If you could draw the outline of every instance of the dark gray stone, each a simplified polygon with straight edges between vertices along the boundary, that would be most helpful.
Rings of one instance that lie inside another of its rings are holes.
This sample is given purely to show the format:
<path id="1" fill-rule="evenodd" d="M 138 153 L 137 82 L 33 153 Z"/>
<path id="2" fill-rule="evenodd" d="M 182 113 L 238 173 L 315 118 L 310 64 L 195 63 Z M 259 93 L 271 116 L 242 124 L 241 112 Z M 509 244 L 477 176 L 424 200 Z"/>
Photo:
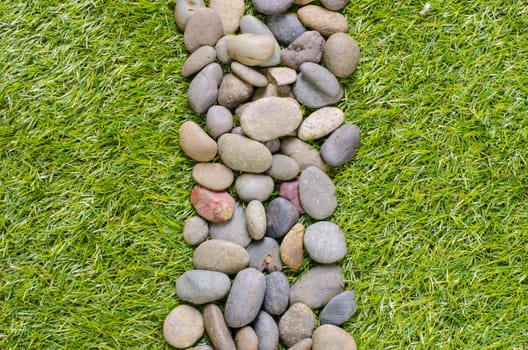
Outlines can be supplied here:
<path id="1" fill-rule="evenodd" d="M 218 63 L 211 63 L 205 67 L 194 77 L 189 86 L 188 95 L 189 104 L 194 111 L 198 113 L 204 113 L 216 102 L 218 95 L 218 87 L 222 79 L 223 73 L 221 67 Z"/>
<path id="2" fill-rule="evenodd" d="M 277 271 L 273 272 L 266 276 L 266 291 L 263 303 L 263 309 L 267 312 L 272 315 L 280 315 L 284 313 L 288 307 L 289 299 L 289 283 L 287 277 L 281 272 Z"/>
<path id="3" fill-rule="evenodd" d="M 349 0 L 321 0 L 322 5 L 326 8 L 333 11 L 337 11 L 340 10 L 345 7 Z"/>
<path id="4" fill-rule="evenodd" d="M 339 102 L 343 96 L 344 91 L 342 86 L 334 75 L 326 68 L 317 64 L 309 62 L 305 62 L 300 67 L 301 72 L 298 76 L 295 84 L 294 85 L 293 92 L 299 102 L 310 108 L 319 108 Z"/>
<path id="5" fill-rule="evenodd" d="M 212 239 L 214 239 L 230 241 L 245 247 L 250 243 L 251 239 L 247 230 L 244 209 L 238 201 L 234 206 L 233 214 L 230 220 L 222 223 L 211 223 L 209 230 L 209 234 Z"/>
<path id="6" fill-rule="evenodd" d="M 274 35 L 277 40 L 282 44 L 289 45 L 303 33 L 307 30 L 305 28 L 296 15 L 289 13 L 282 13 L 276 15 L 270 16 L 266 19 L 266 23 Z"/>
<path id="7" fill-rule="evenodd" d="M 263 14 L 268 15 L 278 14 L 286 11 L 292 4 L 294 0 L 252 0 L 253 5 L 257 11 Z"/>
<path id="8" fill-rule="evenodd" d="M 304 247 L 312 259 L 318 263 L 327 264 L 336 262 L 342 259 L 346 253 L 346 239 L 344 234 L 340 228 L 335 223 L 327 221 L 319 221 L 307 227 L 304 236 Z"/>
<path id="9" fill-rule="evenodd" d="M 335 264 L 317 265 L 304 274 L 300 279 L 291 286 L 290 291 L 290 304 L 303 303 L 314 309 L 320 308 L 324 306 L 335 296 L 343 291 L 344 279 L 340 265 Z"/>
<path id="10" fill-rule="evenodd" d="M 311 217 L 317 220 L 322 220 L 327 218 L 333 214 L 337 206 L 336 188 L 329 176 L 319 169 L 313 166 L 310 166 L 301 173 L 299 180 L 299 195 L 301 204 L 306 213 Z"/>
<path id="11" fill-rule="evenodd" d="M 253 326 L 254 330 L 258 337 L 259 350 L 277 350 L 279 345 L 279 333 L 277 325 L 272 317 L 264 311 L 261 311 L 258 316 Z"/>
<path id="12" fill-rule="evenodd" d="M 221 272 L 202 270 L 188 270 L 176 280 L 176 292 L 179 298 L 185 301 L 195 304 L 203 304 L 219 300 L 225 297 L 229 291 L 230 287 L 230 281 L 228 276 Z"/>
<path id="13" fill-rule="evenodd" d="M 281 341 L 289 348 L 304 339 L 310 338 L 314 330 L 317 326 L 317 320 L 311 309 L 306 305 L 302 303 L 295 303 L 284 313 L 279 322 L 279 333 Z"/>
<path id="14" fill-rule="evenodd" d="M 298 70 L 301 65 L 306 62 L 319 63 L 322 57 L 325 43 L 324 38 L 316 31 L 306 31 L 296 39 L 286 48 L 281 52 L 281 60 L 284 65 L 292 68 Z"/>
<path id="15" fill-rule="evenodd" d="M 253 268 L 246 268 L 238 273 L 235 278 L 225 304 L 224 317 L 228 326 L 234 328 L 240 328 L 249 324 L 257 317 L 263 301 L 266 287 L 266 280 L 264 275 L 259 271 Z"/>
<path id="16" fill-rule="evenodd" d="M 360 145 L 360 129 L 356 125 L 350 124 L 344 124 L 333 132 L 325 141 L 321 147 L 321 156 L 329 165 L 336 166 L 341 166 L 350 160 L 355 156 L 356 152 Z"/>
<path id="17" fill-rule="evenodd" d="M 357 304 L 356 297 L 354 291 L 344 291 L 331 299 L 328 303 L 322 310 L 320 314 L 320 318 L 321 324 L 328 324 L 341 325 L 351 318 L 356 312 L 357 308 Z"/>
<path id="18" fill-rule="evenodd" d="M 279 245 L 277 241 L 269 237 L 265 237 L 258 241 L 253 241 L 248 245 L 246 249 L 249 254 L 250 262 L 249 266 L 262 271 L 273 272 L 282 270 L 282 264 L 280 258 L 280 249 Z"/>
<path id="19" fill-rule="evenodd" d="M 266 210 L 266 216 L 267 224 L 266 235 L 273 238 L 280 238 L 286 234 L 290 229 L 299 219 L 299 214 L 295 206 L 285 198 L 277 197 L 270 202 Z"/>

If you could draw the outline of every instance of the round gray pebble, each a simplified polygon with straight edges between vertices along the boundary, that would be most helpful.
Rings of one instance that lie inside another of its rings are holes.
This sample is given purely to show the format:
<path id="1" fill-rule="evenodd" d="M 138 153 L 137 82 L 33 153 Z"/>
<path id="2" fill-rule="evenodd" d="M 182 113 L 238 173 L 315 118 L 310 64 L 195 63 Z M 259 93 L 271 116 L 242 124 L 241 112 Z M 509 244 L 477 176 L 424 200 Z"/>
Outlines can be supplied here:
<path id="1" fill-rule="evenodd" d="M 191 245 L 198 245 L 207 239 L 209 232 L 208 224 L 205 220 L 198 216 L 192 216 L 186 220 L 183 230 L 183 237 L 186 242 Z"/>
<path id="2" fill-rule="evenodd" d="M 176 292 L 179 298 L 183 300 L 197 305 L 211 302 L 222 299 L 228 294 L 230 287 L 230 280 L 228 276 L 222 272 L 203 270 L 188 270 L 176 280 Z"/>
<path id="3" fill-rule="evenodd" d="M 326 68 L 317 64 L 309 62 L 305 62 L 300 67 L 301 72 L 298 76 L 294 86 L 293 91 L 298 101 L 308 107 L 313 108 L 319 108 L 339 102 L 343 96 L 344 91 L 342 86 L 334 75 Z"/>
<path id="4" fill-rule="evenodd" d="M 216 138 L 226 133 L 230 132 L 233 127 L 233 116 L 229 109 L 223 106 L 215 105 L 216 106 L 211 106 L 207 112 L 206 121 L 206 126 L 208 134 L 213 137 Z"/>
<path id="5" fill-rule="evenodd" d="M 351 318 L 356 312 L 357 308 L 357 303 L 354 291 L 344 291 L 333 298 L 329 301 L 327 305 L 323 308 L 320 314 L 320 318 L 321 324 L 328 324 L 341 325 Z"/>
<path id="6" fill-rule="evenodd" d="M 317 220 L 322 220 L 332 215 L 337 207 L 336 188 L 329 176 L 319 169 L 313 166 L 310 166 L 301 173 L 299 180 L 299 195 L 301 204 L 306 213 L 311 217 Z"/>
<path id="7" fill-rule="evenodd" d="M 187 93 L 190 106 L 195 112 L 200 114 L 205 112 L 216 102 L 218 95 L 218 87 L 222 79 L 223 72 L 221 66 L 217 63 L 211 63 L 205 67 L 195 76 L 191 82 Z"/>
<path id="8" fill-rule="evenodd" d="M 307 272 L 296 282 L 290 287 L 290 304 L 303 303 L 312 308 L 317 309 L 324 306 L 335 296 L 343 291 L 344 279 L 342 271 L 340 266 L 336 264 L 330 264 L 326 265 L 316 265 Z"/>
<path id="9" fill-rule="evenodd" d="M 204 67 L 209 64 L 214 62 L 216 58 L 216 52 L 214 48 L 210 46 L 202 46 L 187 58 L 182 67 L 182 74 L 185 78 L 199 71 Z"/>
<path id="10" fill-rule="evenodd" d="M 241 204 L 237 202 L 234 207 L 233 214 L 229 221 L 217 223 L 211 223 L 209 229 L 209 234 L 212 239 L 219 239 L 233 242 L 244 247 L 245 247 L 250 243 L 251 239 L 247 230 L 244 209 Z"/>
<path id="11" fill-rule="evenodd" d="M 224 316 L 227 326 L 234 328 L 240 328 L 249 324 L 257 317 L 263 301 L 265 292 L 265 276 L 259 271 L 253 268 L 246 268 L 238 273 L 235 278 L 230 291 L 225 305 Z"/>
<path id="12" fill-rule="evenodd" d="M 221 136 L 218 140 L 218 153 L 224 164 L 233 170 L 252 173 L 261 173 L 267 170 L 272 165 L 272 154 L 266 146 L 259 142 L 243 136 L 228 133 Z M 251 198 L 255 200 L 259 198 Z"/>
<path id="13" fill-rule="evenodd" d="M 266 23 L 274 35 L 277 40 L 282 44 L 287 45 L 291 44 L 296 38 L 306 31 L 305 27 L 300 21 L 296 15 L 291 13 L 282 13 L 276 15 L 270 16 L 266 19 Z"/>
<path id="14" fill-rule="evenodd" d="M 360 129 L 356 125 L 350 124 L 344 124 L 333 132 L 325 141 L 321 147 L 321 156 L 329 165 L 336 166 L 341 166 L 350 160 L 355 156 L 356 152 L 360 145 Z"/>
<path id="15" fill-rule="evenodd" d="M 346 239 L 341 229 L 334 223 L 327 221 L 319 221 L 307 227 L 304 236 L 304 247 L 312 259 L 318 263 L 327 264 L 336 262 L 342 259 L 346 253 Z"/>
<path id="16" fill-rule="evenodd" d="M 261 311 L 258 316 L 253 326 L 258 338 L 259 350 L 277 350 L 279 345 L 279 333 L 277 325 L 274 320 L 269 314 L 264 311 Z"/>
<path id="17" fill-rule="evenodd" d="M 272 157 L 272 166 L 268 169 L 266 173 L 276 179 L 282 181 L 287 181 L 296 178 L 298 174 L 300 169 L 298 163 L 292 158 L 282 154 L 274 154 Z"/>
<path id="18" fill-rule="evenodd" d="M 204 242 L 195 249 L 193 256 L 193 266 L 197 269 L 222 272 L 229 275 L 234 274 L 249 266 L 249 255 L 244 247 L 232 242 L 223 240 L 212 239 Z"/>
<path id="19" fill-rule="evenodd" d="M 235 189 L 238 196 L 242 201 L 247 202 L 254 200 L 258 200 L 262 202 L 266 201 L 271 195 L 273 191 L 274 187 L 274 183 L 272 178 L 268 175 L 260 174 L 255 174 L 243 173 L 236 179 L 235 184 Z"/>
<path id="20" fill-rule="evenodd" d="M 279 332 L 280 338 L 284 344 L 289 347 L 293 346 L 303 339 L 311 337 L 312 333 L 317 326 L 317 320 L 311 309 L 306 305 L 302 303 L 295 303 L 284 313 L 279 322 Z"/>
<path id="21" fill-rule="evenodd" d="M 263 304 L 263 309 L 267 312 L 272 315 L 280 315 L 284 313 L 288 307 L 289 301 L 289 283 L 287 278 L 282 272 L 276 271 L 266 276 L 266 290 L 264 299 Z"/>
<path id="22" fill-rule="evenodd" d="M 325 41 L 321 34 L 316 31 L 307 31 L 298 37 L 286 48 L 282 51 L 281 56 L 282 63 L 286 66 L 298 70 L 301 65 L 306 62 L 310 62 L 317 63 L 321 60 L 323 53 Z"/>

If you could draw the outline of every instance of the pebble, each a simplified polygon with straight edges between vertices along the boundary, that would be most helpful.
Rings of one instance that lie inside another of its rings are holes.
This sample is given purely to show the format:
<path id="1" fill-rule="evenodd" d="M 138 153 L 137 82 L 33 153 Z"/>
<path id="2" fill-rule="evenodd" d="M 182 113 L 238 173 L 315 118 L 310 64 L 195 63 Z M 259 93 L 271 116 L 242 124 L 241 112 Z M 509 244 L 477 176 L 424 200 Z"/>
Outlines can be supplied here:
<path id="1" fill-rule="evenodd" d="M 246 33 L 244 34 L 240 34 L 233 37 L 227 42 L 227 51 L 230 57 L 239 62 L 248 66 L 254 66 L 261 65 L 268 61 L 273 56 L 275 45 L 274 47 L 275 41 L 271 37 L 264 35 L 259 35 L 251 33 Z"/>
<path id="2" fill-rule="evenodd" d="M 221 136 L 218 140 L 218 150 L 220 158 L 224 164 L 233 170 L 252 173 L 261 173 L 267 170 L 272 165 L 272 154 L 266 146 L 259 142 L 243 136 L 228 133 Z"/>
<path id="3" fill-rule="evenodd" d="M 216 192 L 208 190 L 200 186 L 195 186 L 191 192 L 190 201 L 198 214 L 203 218 L 211 222 L 224 222 L 232 218 L 235 204 L 234 198 L 226 192 Z"/>
<path id="4" fill-rule="evenodd" d="M 279 151 L 280 149 L 280 140 L 278 139 L 273 139 L 275 140 L 271 140 L 264 143 L 266 147 L 270 150 L 271 153 L 275 153 Z"/>
<path id="5" fill-rule="evenodd" d="M 291 180 L 297 177 L 300 169 L 298 163 L 292 158 L 282 154 L 274 154 L 272 157 L 272 163 L 271 167 L 267 170 L 267 174 L 278 180 L 285 181 Z"/>
<path id="6" fill-rule="evenodd" d="M 238 78 L 235 74 L 229 73 L 223 78 L 218 91 L 218 102 L 219 104 L 228 108 L 232 108 L 236 107 L 246 101 L 250 99 L 253 93 L 253 86 Z"/>
<path id="7" fill-rule="evenodd" d="M 350 124 L 344 124 L 333 132 L 325 141 L 321 147 L 321 155 L 328 164 L 334 166 L 341 166 L 350 160 L 355 156 L 356 152 L 360 145 L 360 130 L 356 125 Z"/>
<path id="8" fill-rule="evenodd" d="M 204 67 L 209 64 L 214 62 L 216 58 L 216 53 L 215 49 L 211 46 L 202 46 L 190 55 L 184 63 L 182 67 L 182 74 L 185 78 L 199 71 Z"/>
<path id="9" fill-rule="evenodd" d="M 235 183 L 235 190 L 238 196 L 241 200 L 245 202 L 249 202 L 253 200 L 257 200 L 263 202 L 267 200 L 271 195 L 274 189 L 274 184 L 273 180 L 270 176 L 262 174 L 256 174 L 242 173 L 237 179 Z"/>
<path id="10" fill-rule="evenodd" d="M 189 350 L 214 350 L 214 348 L 212 346 L 208 345 L 198 345 L 200 346 L 195 346 L 191 348 L 193 349 L 186 349 Z"/>
<path id="11" fill-rule="evenodd" d="M 284 45 L 289 45 L 299 36 L 306 31 L 305 27 L 300 21 L 297 16 L 291 13 L 281 13 L 267 17 L 266 23 L 275 37 L 280 43 Z"/>
<path id="12" fill-rule="evenodd" d="M 311 166 L 304 170 L 299 177 L 299 196 L 302 207 L 309 216 L 317 220 L 322 220 L 327 218 L 333 214 L 337 206 L 336 188 L 329 176 L 318 168 Z"/>
<path id="13" fill-rule="evenodd" d="M 304 211 L 300 203 L 298 187 L 299 182 L 297 179 L 292 181 L 282 182 L 279 189 L 279 196 L 285 198 L 293 204 L 297 210 L 299 214 L 303 214 Z"/>
<path id="14" fill-rule="evenodd" d="M 183 237 L 186 243 L 190 245 L 198 245 L 207 239 L 209 232 L 208 224 L 205 220 L 198 216 L 192 216 L 186 220 L 184 225 L 183 232 Z"/>
<path id="15" fill-rule="evenodd" d="M 252 3 L 256 10 L 261 13 L 267 15 L 272 15 L 281 13 L 286 11 L 292 4 L 294 0 L 252 0 Z"/>
<path id="16" fill-rule="evenodd" d="M 244 13 L 245 7 L 244 0 L 209 0 L 209 8 L 216 10 L 221 19 L 224 34 L 234 32 L 239 28 L 240 20 Z"/>
<path id="17" fill-rule="evenodd" d="M 326 324 L 318 327 L 314 332 L 312 337 L 313 341 L 312 350 L 357 350 L 357 346 L 353 337 L 343 329 L 333 325 Z"/>
<path id="18" fill-rule="evenodd" d="M 279 334 L 282 341 L 287 347 L 291 347 L 306 338 L 310 338 L 314 330 L 317 326 L 317 320 L 311 309 L 306 305 L 302 303 L 295 303 L 288 309 L 280 319 L 279 324 Z"/>
<path id="19" fill-rule="evenodd" d="M 254 330 L 250 326 L 246 326 L 237 331 L 235 339 L 237 345 L 237 349 L 242 350 L 258 350 L 259 346 L 258 341 L 258 337 Z"/>
<path id="20" fill-rule="evenodd" d="M 286 137 L 281 140 L 281 152 L 284 154 L 289 156 L 294 159 L 298 163 L 301 170 L 303 170 L 311 166 L 314 166 L 318 168 L 322 171 L 326 171 L 326 165 L 322 159 L 318 150 L 314 148 L 309 144 L 295 137 Z"/>
<path id="21" fill-rule="evenodd" d="M 205 67 L 194 77 L 189 86 L 188 93 L 187 93 L 189 104 L 194 111 L 199 114 L 206 112 L 216 101 L 218 96 L 218 87 L 222 79 L 222 69 L 218 63 L 211 63 Z"/>
<path id="22" fill-rule="evenodd" d="M 269 314 L 264 311 L 261 311 L 258 316 L 255 322 L 253 327 L 258 338 L 259 350 L 277 350 L 279 345 L 279 332 L 276 324 L 273 318 Z"/>
<path id="23" fill-rule="evenodd" d="M 282 63 L 286 66 L 298 70 L 302 63 L 308 62 L 319 63 L 322 57 L 325 44 L 325 40 L 318 31 L 306 31 L 292 42 L 289 46 L 282 51 L 281 56 Z"/>
<path id="24" fill-rule="evenodd" d="M 246 218 L 246 223 L 248 232 L 251 238 L 255 240 L 259 240 L 263 238 L 265 234 L 266 230 L 266 217 L 264 205 L 258 200 L 251 200 L 248 204 L 245 210 Z"/>
<path id="25" fill-rule="evenodd" d="M 321 4 L 326 8 L 329 10 L 336 11 L 340 10 L 346 6 L 349 1 L 350 0 L 321 0 Z"/>
<path id="26" fill-rule="evenodd" d="M 224 134 L 229 132 L 233 127 L 233 116 L 231 112 L 227 108 L 223 106 L 216 105 L 210 107 L 207 112 L 206 119 L 206 126 L 208 134 L 212 137 L 216 138 Z"/>
<path id="27" fill-rule="evenodd" d="M 181 149 L 183 150 L 185 154 L 194 160 L 204 162 L 212 160 L 217 155 L 217 144 L 199 125 L 192 121 L 186 121 L 181 126 L 179 130 L 179 141 Z"/>
<path id="28" fill-rule="evenodd" d="M 328 324 L 341 325 L 347 321 L 356 313 L 357 307 L 357 303 L 354 291 L 344 291 L 333 298 L 329 301 L 327 305 L 323 308 L 320 314 L 320 318 L 321 324 Z"/>
<path id="29" fill-rule="evenodd" d="M 271 315 L 281 315 L 285 312 L 288 307 L 289 301 L 289 283 L 287 278 L 282 272 L 276 271 L 271 273 L 266 276 L 266 287 L 265 296 L 263 302 L 263 309 Z"/>
<path id="30" fill-rule="evenodd" d="M 256 89 L 252 99 L 252 101 L 256 101 L 267 97 L 279 97 L 278 86 L 272 83 L 270 83 L 264 87 L 260 87 Z"/>
<path id="31" fill-rule="evenodd" d="M 303 262 L 304 240 L 304 225 L 301 223 L 296 223 L 284 237 L 280 245 L 280 256 L 283 263 L 291 269 L 295 271 L 300 270 L 302 266 Z"/>
<path id="32" fill-rule="evenodd" d="M 322 66 L 309 62 L 305 62 L 300 67 L 301 72 L 298 76 L 293 89 L 294 94 L 299 102 L 310 108 L 318 108 L 334 104 L 340 101 L 343 96 L 344 92 L 342 85 L 339 83 L 337 79 L 329 70 Z"/>
<path id="33" fill-rule="evenodd" d="M 249 137 L 255 140 L 264 142 L 288 135 L 295 131 L 300 124 L 303 118 L 300 106 L 295 100 L 289 98 L 273 97 L 265 97 L 249 104 L 240 117 L 240 123 L 244 133 Z"/>
<path id="34" fill-rule="evenodd" d="M 276 240 L 265 236 L 263 239 L 257 241 L 253 241 L 248 245 L 246 249 L 249 255 L 250 261 L 249 266 L 260 271 L 266 271 L 270 273 L 276 271 L 282 271 L 282 264 L 280 258 L 280 254 L 279 245 Z"/>
<path id="35" fill-rule="evenodd" d="M 228 34 L 219 39 L 215 46 L 216 55 L 218 60 L 223 63 L 226 64 L 230 64 L 232 60 L 228 53 L 227 48 L 227 44 L 230 39 L 236 36 Z"/>
<path id="36" fill-rule="evenodd" d="M 234 180 L 233 172 L 229 168 L 224 165 L 220 163 L 198 163 L 193 166 L 192 172 L 192 176 L 195 182 L 204 187 L 213 191 L 222 191 L 230 187 Z"/>
<path id="37" fill-rule="evenodd" d="M 286 199 L 278 196 L 271 201 L 266 209 L 266 218 L 267 222 L 266 235 L 276 239 L 283 237 L 293 226 L 299 219 L 299 213 L 293 204 Z"/>
<path id="38" fill-rule="evenodd" d="M 197 269 L 222 272 L 229 275 L 235 274 L 249 265 L 249 255 L 244 247 L 230 241 L 215 239 L 210 239 L 199 245 L 195 250 L 193 256 L 193 264 L 196 270 Z"/>
<path id="39" fill-rule="evenodd" d="M 245 134 L 243 132 L 241 127 L 239 126 L 234 128 L 231 131 L 232 134 L 235 134 L 241 136 L 245 136 Z M 244 106 L 249 104 L 250 103 L 245 103 Z M 238 114 L 237 112 L 236 114 Z"/>
<path id="40" fill-rule="evenodd" d="M 164 322 L 163 329 L 163 333 L 166 340 L 169 344 L 177 348 L 184 348 L 192 346 L 201 338 L 204 333 L 204 321 L 200 312 L 192 306 L 186 305 L 179 305 L 168 314 Z"/>
<path id="41" fill-rule="evenodd" d="M 288 348 L 288 350 L 311 350 L 313 342 L 311 338 L 306 338 L 293 345 L 292 347 Z"/>
<path id="42" fill-rule="evenodd" d="M 244 209 L 241 204 L 237 202 L 234 206 L 233 214 L 230 220 L 228 221 L 216 223 L 211 223 L 209 229 L 209 234 L 212 239 L 217 239 L 229 241 L 245 247 L 250 243 L 251 239 L 246 227 L 245 214 Z"/>
<path id="43" fill-rule="evenodd" d="M 324 306 L 335 296 L 343 291 L 344 279 L 342 271 L 340 266 L 336 264 L 330 264 L 328 265 L 316 265 L 307 272 L 296 282 L 290 288 L 290 305 L 301 302 L 314 309 L 318 309 Z"/>
<path id="44" fill-rule="evenodd" d="M 264 22 L 253 16 L 249 15 L 242 16 L 240 23 L 240 29 L 242 33 L 251 33 L 261 35 L 269 36 L 274 42 L 274 50 L 272 55 L 267 61 L 259 66 L 265 67 L 276 66 L 280 64 L 280 52 L 281 50 L 279 44 L 275 38 L 273 34 Z"/>
<path id="45" fill-rule="evenodd" d="M 298 137 L 302 140 L 308 141 L 318 139 L 328 135 L 340 126 L 345 121 L 344 113 L 339 108 L 333 107 L 324 107 L 313 112 L 307 117 L 302 122 L 298 129 Z"/>
<path id="46" fill-rule="evenodd" d="M 327 221 L 319 221 L 307 227 L 304 236 L 304 246 L 312 260 L 319 263 L 326 264 L 337 262 L 345 256 L 347 249 L 345 236 L 342 230 L 334 223 Z"/>
<path id="47" fill-rule="evenodd" d="M 266 73 L 269 81 L 270 81 L 275 85 L 279 86 L 292 84 L 296 81 L 297 75 L 296 71 L 294 69 L 286 67 L 273 67 L 267 69 Z"/>
<path id="48" fill-rule="evenodd" d="M 246 66 L 237 62 L 231 62 L 231 68 L 232 72 L 237 75 L 241 79 L 252 86 L 259 87 L 263 87 L 268 84 L 268 80 L 266 76 L 256 70 Z"/>
<path id="49" fill-rule="evenodd" d="M 331 35 L 326 42 L 323 56 L 323 60 L 327 69 L 331 71 L 336 77 L 342 78 L 351 75 L 355 70 L 359 62 L 360 54 L 358 43 L 349 35 L 344 33 L 336 33 Z"/>
<path id="50" fill-rule="evenodd" d="M 202 46 L 214 46 L 224 33 L 221 19 L 218 13 L 213 9 L 205 7 L 201 7 L 196 9 L 191 17 L 186 24 L 183 39 L 187 50 L 192 53 Z M 207 23 L 207 26 L 202 24 Z"/>
<path id="51" fill-rule="evenodd" d="M 201 8 L 206 6 L 204 0 L 177 0 L 175 8 L 175 21 L 178 27 L 182 31 L 184 31 L 187 23 L 194 13 L 196 9 Z"/>
<path id="52" fill-rule="evenodd" d="M 230 279 L 226 274 L 221 272 L 195 269 L 197 270 L 188 270 L 177 279 L 176 284 L 176 292 L 179 298 L 196 305 L 204 304 L 222 299 L 227 295 L 230 289 Z"/>
<path id="53" fill-rule="evenodd" d="M 208 304 L 203 311 L 203 315 L 204 319 L 205 329 L 209 338 L 215 349 L 230 350 L 237 350 L 235 343 L 233 339 L 230 331 L 226 324 L 223 314 L 221 310 L 217 305 L 213 304 Z"/>
<path id="54" fill-rule="evenodd" d="M 314 5 L 308 5 L 299 9 L 297 14 L 299 18 L 304 25 L 317 31 L 322 35 L 326 37 L 338 32 L 342 32 L 346 33 L 349 29 L 347 19 L 340 13 L 328 10 L 322 7 Z"/>
<path id="55" fill-rule="evenodd" d="M 253 268 L 247 268 L 237 273 L 233 283 L 225 305 L 224 316 L 226 322 L 229 327 L 236 328 L 240 328 L 249 324 L 257 317 L 263 301 L 265 290 L 265 276 L 259 271 Z"/>
<path id="56" fill-rule="evenodd" d="M 296 5 L 303 6 L 308 4 L 314 1 L 315 0 L 294 0 L 294 4 Z"/>

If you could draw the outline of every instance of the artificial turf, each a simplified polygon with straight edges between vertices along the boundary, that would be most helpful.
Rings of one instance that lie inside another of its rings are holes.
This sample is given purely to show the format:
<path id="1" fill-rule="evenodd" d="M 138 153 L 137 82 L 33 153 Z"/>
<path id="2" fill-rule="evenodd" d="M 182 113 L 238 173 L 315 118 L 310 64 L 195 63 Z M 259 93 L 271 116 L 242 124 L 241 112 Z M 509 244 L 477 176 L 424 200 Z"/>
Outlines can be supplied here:
<path id="1" fill-rule="evenodd" d="M 180 236 L 184 220 L 194 213 L 188 199 L 193 184 L 190 172 L 193 164 L 178 147 L 178 126 L 185 120 L 204 121 L 189 108 L 185 93 L 190 81 L 181 77 L 180 69 L 187 55 L 173 20 L 173 4 L 164 1 L 36 0 L 0 2 L 0 349 L 168 349 L 161 332 L 164 317 L 179 303 L 173 287 L 176 277 L 191 267 L 192 250 Z M 343 326 L 355 337 L 360 349 L 528 349 L 528 42 L 528 5 L 523 1 L 431 1 L 432 8 L 425 17 L 418 14 L 424 4 L 418 1 L 352 0 L 344 10 L 351 26 L 350 33 L 361 46 L 361 63 L 352 77 L 343 80 L 347 96 L 339 105 L 346 113 L 346 120 L 362 128 L 362 145 L 354 161 L 330 171 L 338 188 L 339 208 L 331 220 L 339 224 L 348 236 L 348 254 L 343 263 L 348 288 L 357 291 L 359 312 Z"/>

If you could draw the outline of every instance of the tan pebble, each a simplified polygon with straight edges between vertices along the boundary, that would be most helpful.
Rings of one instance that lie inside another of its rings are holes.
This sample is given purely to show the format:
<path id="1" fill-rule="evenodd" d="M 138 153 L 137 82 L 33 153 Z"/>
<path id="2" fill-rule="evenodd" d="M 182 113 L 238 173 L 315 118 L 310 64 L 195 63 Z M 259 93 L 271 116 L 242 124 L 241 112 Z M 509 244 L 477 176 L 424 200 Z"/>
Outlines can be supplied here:
<path id="1" fill-rule="evenodd" d="M 181 126 L 179 130 L 179 136 L 180 146 L 186 155 L 197 161 L 206 162 L 211 160 L 217 155 L 217 144 L 199 125 L 191 121 L 186 121 Z"/>

